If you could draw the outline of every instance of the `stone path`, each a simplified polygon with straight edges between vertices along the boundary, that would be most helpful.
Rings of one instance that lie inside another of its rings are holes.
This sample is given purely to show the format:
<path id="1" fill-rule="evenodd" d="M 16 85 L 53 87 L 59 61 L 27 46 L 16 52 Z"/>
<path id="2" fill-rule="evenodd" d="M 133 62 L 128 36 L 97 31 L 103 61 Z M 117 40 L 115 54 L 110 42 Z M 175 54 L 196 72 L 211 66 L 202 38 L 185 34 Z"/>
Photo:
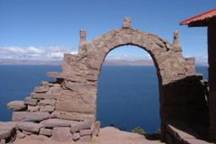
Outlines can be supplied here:
<path id="1" fill-rule="evenodd" d="M 127 132 L 121 131 L 115 128 L 111 127 L 105 127 L 107 128 L 102 128 L 100 132 L 100 136 L 98 137 L 93 138 L 92 142 L 88 143 L 82 142 L 82 143 L 83 144 L 162 144 L 162 142 L 158 141 L 152 141 L 148 140 L 143 136 L 138 134 Z M 63 144 L 63 143 L 54 141 L 50 140 L 50 139 L 43 136 L 32 136 L 34 135 L 21 139 L 17 139 L 14 144 L 51 144 L 49 143 L 56 144 Z M 81 143 L 79 143 L 72 142 L 70 143 L 64 143 L 65 144 L 81 144 Z"/>
<path id="2" fill-rule="evenodd" d="M 161 142 L 159 141 L 152 141 L 148 140 L 143 136 L 138 134 L 122 131 L 119 130 L 115 128 L 111 127 L 107 127 L 100 130 L 100 136 L 95 138 L 94 140 L 96 144 L 161 144 Z"/>

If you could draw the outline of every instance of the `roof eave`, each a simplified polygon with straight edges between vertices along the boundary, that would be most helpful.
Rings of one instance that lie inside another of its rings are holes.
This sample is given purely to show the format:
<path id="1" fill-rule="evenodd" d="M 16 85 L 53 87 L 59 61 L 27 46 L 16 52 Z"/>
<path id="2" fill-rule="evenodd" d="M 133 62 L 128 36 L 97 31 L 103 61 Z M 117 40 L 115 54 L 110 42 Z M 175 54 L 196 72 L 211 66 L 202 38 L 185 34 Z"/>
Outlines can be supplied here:
<path id="1" fill-rule="evenodd" d="M 200 18 L 200 19 L 198 18 L 204 15 L 208 15 L 206 14 L 216 11 L 216 9 L 214 9 L 209 11 L 208 11 L 195 16 L 191 17 L 180 22 L 180 25 L 188 25 L 190 27 L 201 27 L 208 26 L 209 21 L 214 20 L 216 19 L 216 15 L 210 15 L 205 17 L 207 18 Z"/>

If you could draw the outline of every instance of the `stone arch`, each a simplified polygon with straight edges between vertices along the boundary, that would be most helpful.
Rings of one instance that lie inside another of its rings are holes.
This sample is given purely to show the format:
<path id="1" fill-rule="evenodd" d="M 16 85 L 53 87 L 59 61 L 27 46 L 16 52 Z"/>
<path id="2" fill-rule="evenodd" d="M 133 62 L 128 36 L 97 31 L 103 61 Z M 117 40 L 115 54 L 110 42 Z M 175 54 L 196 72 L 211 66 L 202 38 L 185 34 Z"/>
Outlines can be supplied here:
<path id="1" fill-rule="evenodd" d="M 139 47 L 143 49 L 148 52 L 151 56 L 157 69 L 158 75 L 158 76 L 161 80 L 161 84 L 166 84 L 172 81 L 179 79 L 183 75 L 188 75 L 187 70 L 184 65 L 188 62 L 181 56 L 181 51 L 168 42 L 157 36 L 149 33 L 145 33 L 138 30 L 132 29 L 128 29 L 124 28 L 126 29 L 121 29 L 112 31 L 105 34 L 92 41 L 92 42 L 85 45 L 81 48 L 81 55 L 83 51 L 87 56 L 86 60 L 88 68 L 92 69 L 97 70 L 100 70 L 102 63 L 103 63 L 106 56 L 110 51 L 118 47 L 126 45 L 131 45 Z M 89 49 L 85 50 L 87 48 L 85 47 L 90 47 Z"/>
<path id="2" fill-rule="evenodd" d="M 138 30 L 130 28 L 123 28 L 121 29 L 115 30 L 107 33 L 97 38 L 91 42 L 85 44 L 81 47 L 80 54 L 82 55 L 86 55 L 86 65 L 89 71 L 88 71 L 90 76 L 94 72 L 96 76 L 96 86 L 97 84 L 98 78 L 100 74 L 101 67 L 108 53 L 114 49 L 121 46 L 127 45 L 131 45 L 136 46 L 143 49 L 149 53 L 154 62 L 157 72 L 159 86 L 160 104 L 160 112 L 162 124 L 167 119 L 168 115 L 166 117 L 165 115 L 167 112 L 163 110 L 166 109 L 163 104 L 166 99 L 165 95 L 166 91 L 163 86 L 188 76 L 195 72 L 193 64 L 190 68 L 190 72 L 187 67 L 188 65 L 188 60 L 184 58 L 181 53 L 181 47 L 176 47 L 172 44 L 165 40 L 153 34 L 142 32 Z"/>
<path id="3" fill-rule="evenodd" d="M 191 124 L 193 120 L 202 115 L 203 114 L 197 113 L 197 108 L 203 109 L 205 112 L 206 105 L 200 103 L 205 102 L 201 88 L 197 90 L 197 86 L 202 87 L 200 81 L 202 78 L 196 75 L 195 64 L 193 58 L 184 58 L 182 55 L 182 51 L 179 43 L 178 32 L 174 33 L 173 44 L 153 34 L 147 33 L 134 29 L 126 22 L 122 28 L 108 32 L 90 42 L 86 42 L 86 31 L 80 31 L 80 47 L 78 55 L 66 54 L 64 56 L 64 61 L 62 65 L 63 71 L 60 73 L 50 73 L 50 76 L 61 80 L 62 86 L 65 90 L 63 91 L 61 96 L 57 98 L 56 111 L 61 111 L 60 115 L 63 117 L 72 117 L 79 120 L 90 119 L 96 119 L 97 83 L 101 69 L 101 67 L 107 54 L 112 50 L 120 46 L 129 45 L 137 46 L 147 51 L 151 56 L 154 61 L 157 71 L 159 81 L 160 103 L 161 125 L 161 129 L 163 134 L 167 133 L 166 128 L 167 124 L 172 121 L 179 121 Z"/>

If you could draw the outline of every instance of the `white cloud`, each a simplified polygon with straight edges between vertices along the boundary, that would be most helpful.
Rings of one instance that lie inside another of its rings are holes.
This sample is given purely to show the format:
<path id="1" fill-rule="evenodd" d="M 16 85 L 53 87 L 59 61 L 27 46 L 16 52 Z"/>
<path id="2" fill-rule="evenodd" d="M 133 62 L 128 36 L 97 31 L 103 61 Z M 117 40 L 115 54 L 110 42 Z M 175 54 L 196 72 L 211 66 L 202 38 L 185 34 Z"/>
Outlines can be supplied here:
<path id="1" fill-rule="evenodd" d="M 47 48 L 30 46 L 28 47 L 22 47 L 10 46 L 8 47 L 0 47 L 0 59 L 6 59 L 23 60 L 45 60 L 43 61 L 50 60 L 59 60 L 63 59 L 64 53 L 78 54 L 77 53 L 77 51 L 73 51 L 69 49 L 58 47 L 57 46 L 53 47 L 45 47 Z"/>
<path id="2" fill-rule="evenodd" d="M 121 53 L 117 52 L 119 53 L 111 53 L 107 55 L 106 59 L 109 60 L 131 60 L 129 61 L 138 60 L 150 60 L 152 59 L 150 55 L 143 53 L 138 55 L 135 53 Z"/>

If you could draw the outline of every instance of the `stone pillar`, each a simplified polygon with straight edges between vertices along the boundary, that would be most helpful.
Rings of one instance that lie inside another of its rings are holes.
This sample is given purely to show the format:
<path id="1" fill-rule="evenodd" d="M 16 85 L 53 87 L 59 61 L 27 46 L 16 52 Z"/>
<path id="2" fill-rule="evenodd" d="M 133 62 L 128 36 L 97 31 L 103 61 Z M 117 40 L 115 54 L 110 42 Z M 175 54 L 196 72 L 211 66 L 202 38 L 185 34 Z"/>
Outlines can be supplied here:
<path id="1" fill-rule="evenodd" d="M 81 29 L 80 32 L 80 47 L 81 47 L 86 43 L 87 39 L 87 32 L 85 30 Z"/>
<path id="2" fill-rule="evenodd" d="M 208 54 L 209 72 L 209 104 L 210 122 L 210 128 L 209 130 L 211 139 L 215 141 L 216 141 L 216 26 L 216 20 L 213 20 L 209 22 L 208 29 Z"/>
<path id="3" fill-rule="evenodd" d="M 173 40 L 173 44 L 172 44 L 173 46 L 173 50 L 177 53 L 181 53 L 182 51 L 179 38 L 179 31 L 175 31 L 174 33 Z"/>
<path id="4" fill-rule="evenodd" d="M 124 18 L 122 29 L 123 28 L 127 28 L 125 29 L 129 28 L 132 28 L 132 23 L 131 18 L 127 17 Z"/>

